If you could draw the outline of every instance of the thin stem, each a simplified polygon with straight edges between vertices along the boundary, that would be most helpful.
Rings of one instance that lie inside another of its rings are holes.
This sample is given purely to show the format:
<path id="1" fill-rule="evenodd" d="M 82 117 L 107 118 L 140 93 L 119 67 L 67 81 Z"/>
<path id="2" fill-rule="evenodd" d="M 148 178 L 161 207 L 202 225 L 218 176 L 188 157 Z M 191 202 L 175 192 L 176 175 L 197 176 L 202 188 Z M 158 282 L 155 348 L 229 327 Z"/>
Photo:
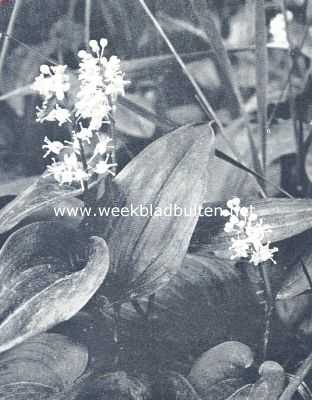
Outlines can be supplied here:
<path id="1" fill-rule="evenodd" d="M 34 48 L 30 46 L 19 40 L 10 34 L 8 33 L 1 33 L 0 31 L 0 38 L 2 34 L 4 36 L 9 40 L 11 40 L 17 43 L 29 51 L 35 54 L 46 61 L 47 61 L 56 66 L 57 65 L 58 65 L 57 61 L 56 61 L 51 58 L 44 55 Z"/>
<path id="2" fill-rule="evenodd" d="M 271 323 L 272 317 L 274 310 L 274 299 L 271 286 L 270 279 L 268 274 L 267 267 L 272 263 L 268 262 L 260 263 L 260 269 L 265 289 L 265 327 L 263 343 L 263 361 L 265 361 L 267 357 L 268 350 L 271 331 Z"/>
<path id="3" fill-rule="evenodd" d="M 301 166 L 302 162 L 300 158 L 302 151 L 300 143 L 300 133 L 298 129 L 297 122 L 297 116 L 296 103 L 293 85 L 293 72 L 295 64 L 295 58 L 293 50 L 293 46 L 289 30 L 289 25 L 287 19 L 287 11 L 285 3 L 285 0 L 282 0 L 282 10 L 283 14 L 286 24 L 286 29 L 287 39 L 289 46 L 289 50 L 287 59 L 289 76 L 289 86 L 288 84 L 289 92 L 289 105 L 293 128 L 294 133 L 296 142 L 296 178 L 297 190 L 302 190 L 301 183 Z"/>
<path id="4" fill-rule="evenodd" d="M 81 139 L 78 139 L 80 149 L 80 153 L 82 165 L 85 172 L 87 173 L 88 171 L 88 166 L 83 146 Z M 87 181 L 83 181 L 83 186 L 85 198 L 87 196 L 88 190 L 88 183 Z"/>
<path id="5" fill-rule="evenodd" d="M 76 8 L 78 0 L 71 0 L 69 4 L 68 10 L 67 13 L 69 19 L 73 19 L 74 17 L 75 12 L 75 8 Z"/>
<path id="6" fill-rule="evenodd" d="M 265 9 L 264 0 L 257 0 L 256 3 L 255 24 L 256 36 L 256 81 L 258 112 L 258 130 L 261 136 L 262 152 L 262 166 L 264 178 L 266 175 L 266 160 L 267 144 L 266 146 L 267 138 L 267 90 L 268 72 L 267 49 L 266 45 L 267 37 L 265 15 Z"/>
<path id="7" fill-rule="evenodd" d="M 0 77 L 1 75 L 5 59 L 8 49 L 9 45 L 9 41 L 8 37 L 12 34 L 16 20 L 19 11 L 22 5 L 22 0 L 16 0 L 14 4 L 14 7 L 11 15 L 3 43 L 3 44 L 0 56 Z"/>
<path id="8" fill-rule="evenodd" d="M 84 35 L 85 45 L 87 49 L 89 44 L 90 38 L 90 31 L 91 13 L 91 0 L 85 0 L 85 28 Z"/>
<path id="9" fill-rule="evenodd" d="M 312 367 L 312 353 L 309 354 L 309 355 L 298 369 L 295 375 L 282 394 L 279 399 L 280 400 L 292 400 L 293 396 L 296 392 L 298 388 L 305 378 L 306 376 L 309 372 Z"/>
<path id="10" fill-rule="evenodd" d="M 116 352 L 114 362 L 114 366 L 117 367 L 119 363 L 120 357 L 120 349 L 121 351 L 120 344 L 120 338 L 119 334 L 120 326 L 119 328 L 120 317 L 121 305 L 119 304 L 114 304 L 113 309 L 114 327 L 113 336 L 113 340 L 116 346 Z"/>
<path id="11" fill-rule="evenodd" d="M 209 103 L 201 89 L 183 61 L 175 49 L 173 45 L 161 26 L 148 7 L 145 2 L 145 0 L 138 0 L 142 6 L 144 10 L 153 23 L 155 27 L 158 31 L 166 43 L 168 47 L 176 59 L 182 70 L 192 85 L 201 101 L 208 113 L 209 118 L 215 121 L 221 131 L 223 131 L 223 128 L 221 122 L 218 118 L 213 109 Z"/>
<path id="12" fill-rule="evenodd" d="M 279 103 L 281 103 L 281 102 L 285 96 L 289 88 L 290 77 L 293 72 L 293 67 L 295 66 L 292 66 L 292 70 L 288 72 L 286 79 L 283 85 L 282 84 L 282 89 L 278 100 L 275 105 L 270 117 L 268 121 L 268 127 L 270 127 L 271 126 L 274 119 L 275 118 Z M 298 46 L 297 47 L 298 51 L 301 51 L 308 35 L 309 33 L 309 24 L 306 24 L 304 32 L 301 40 Z M 310 76 L 309 70 L 306 77 Z"/>
<path id="13" fill-rule="evenodd" d="M 117 165 L 116 148 L 117 143 L 116 138 L 115 120 L 114 118 L 113 105 L 112 108 L 110 119 L 110 122 L 109 126 L 110 136 L 113 142 L 112 157 L 112 163 Z M 117 171 L 117 169 L 116 165 L 114 165 L 112 169 L 113 169 L 114 176 L 115 175 Z"/>
<path id="14" fill-rule="evenodd" d="M 300 258 L 300 262 L 304 273 L 306 277 L 309 284 L 311 291 L 312 289 L 312 280 L 308 270 L 307 269 L 305 264 L 302 259 L 303 258 Z"/>

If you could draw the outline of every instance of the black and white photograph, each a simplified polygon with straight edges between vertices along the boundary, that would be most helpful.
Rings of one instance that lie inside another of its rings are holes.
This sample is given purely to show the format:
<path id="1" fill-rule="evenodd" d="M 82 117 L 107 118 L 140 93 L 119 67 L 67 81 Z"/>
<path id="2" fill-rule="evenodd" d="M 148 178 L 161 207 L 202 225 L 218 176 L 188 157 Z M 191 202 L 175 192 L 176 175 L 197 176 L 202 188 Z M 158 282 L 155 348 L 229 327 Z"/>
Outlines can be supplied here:
<path id="1" fill-rule="evenodd" d="M 0 0 L 0 400 L 312 400 L 312 0 Z"/>

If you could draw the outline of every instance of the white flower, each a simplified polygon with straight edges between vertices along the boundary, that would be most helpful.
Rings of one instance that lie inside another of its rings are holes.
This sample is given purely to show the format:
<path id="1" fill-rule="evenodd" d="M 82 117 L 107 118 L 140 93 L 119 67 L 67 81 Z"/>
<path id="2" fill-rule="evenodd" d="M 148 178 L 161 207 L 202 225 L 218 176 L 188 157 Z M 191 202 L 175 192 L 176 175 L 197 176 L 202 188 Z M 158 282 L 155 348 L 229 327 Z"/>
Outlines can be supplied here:
<path id="1" fill-rule="evenodd" d="M 81 123 L 80 125 L 79 123 L 80 127 L 80 131 L 78 132 L 74 132 L 74 137 L 82 141 L 82 142 L 86 141 L 89 145 L 91 142 L 91 138 L 93 137 L 93 133 L 91 129 L 90 131 L 90 128 L 84 128 Z"/>
<path id="2" fill-rule="evenodd" d="M 84 181 L 89 180 L 89 175 L 83 168 L 82 163 L 78 159 L 74 152 L 70 154 L 65 154 L 63 161 L 56 162 L 54 158 L 52 164 L 47 167 L 48 171 L 48 175 L 53 175 L 54 177 L 61 185 L 66 184 L 72 184 L 73 182 L 82 184 L 81 185 L 82 190 Z"/>
<path id="3" fill-rule="evenodd" d="M 109 122 L 111 112 L 118 95 L 124 95 L 125 91 L 125 86 L 128 82 L 124 80 L 124 75 L 121 70 L 120 65 L 120 61 L 117 56 L 113 56 L 108 60 L 104 55 L 104 51 L 107 44 L 107 39 L 100 39 L 100 46 L 96 40 L 90 40 L 89 45 L 92 52 L 80 51 L 78 55 L 80 59 L 79 72 L 80 89 L 77 95 L 76 110 L 76 115 L 78 118 L 91 119 L 89 128 L 92 130 L 99 130 L 104 122 Z"/>
<path id="4" fill-rule="evenodd" d="M 273 259 L 274 253 L 278 252 L 278 248 L 276 247 L 271 248 L 269 247 L 271 243 L 272 242 L 269 242 L 264 245 L 259 245 L 257 249 L 254 250 L 251 256 L 250 261 L 252 263 L 257 266 L 258 265 L 263 262 L 269 260 L 276 264 L 276 261 Z"/>
<path id="5" fill-rule="evenodd" d="M 269 28 L 272 39 L 270 42 L 270 45 L 273 46 L 288 49 L 289 45 L 287 37 L 286 26 L 286 22 L 283 14 L 279 12 L 270 22 L 270 28 Z"/>
<path id="6" fill-rule="evenodd" d="M 93 170 L 96 174 L 101 175 L 105 175 L 103 174 L 109 173 L 113 175 L 115 175 L 114 171 L 111 171 L 111 168 L 113 168 L 118 165 L 114 163 L 108 163 L 109 157 L 109 156 L 108 154 L 105 160 L 101 160 L 98 162 Z"/>
<path id="7" fill-rule="evenodd" d="M 278 250 L 276 247 L 270 248 L 270 243 L 266 237 L 270 231 L 270 227 L 264 224 L 262 219 L 258 220 L 257 214 L 253 213 L 253 207 L 248 208 L 240 206 L 240 201 L 237 197 L 228 201 L 227 205 L 231 210 L 223 210 L 222 215 L 230 218 L 229 221 L 225 223 L 224 230 L 225 232 L 232 235 L 230 249 L 232 253 L 232 259 L 237 258 L 246 258 L 256 266 L 263 262 L 270 260 L 275 263 L 273 256 Z"/>
<path id="8" fill-rule="evenodd" d="M 107 152 L 109 148 L 113 148 L 113 146 L 108 144 L 113 140 L 106 135 L 101 135 L 97 134 L 98 140 L 99 140 L 95 148 L 94 153 L 94 154 L 99 155 L 103 155 Z"/>
<path id="9" fill-rule="evenodd" d="M 231 257 L 231 259 L 240 258 L 248 258 L 249 254 L 250 247 L 250 243 L 246 240 L 241 240 L 233 239 L 232 237 L 232 246 L 231 244 L 230 250 L 232 250 L 233 254 Z"/>
<path id="10" fill-rule="evenodd" d="M 43 158 L 45 158 L 51 153 L 55 153 L 53 154 L 59 155 L 62 150 L 63 150 L 65 146 L 59 141 L 50 141 L 48 137 L 45 137 L 44 140 L 45 145 L 42 146 L 43 149 L 47 149 L 46 153 L 43 156 Z"/>
<path id="11" fill-rule="evenodd" d="M 40 69 L 41 74 L 35 78 L 32 88 L 40 94 L 47 101 L 55 95 L 57 100 L 61 101 L 65 98 L 65 94 L 70 88 L 69 78 L 66 72 L 67 66 L 61 65 L 56 66 L 52 66 L 42 65 Z"/>
<path id="12" fill-rule="evenodd" d="M 55 107 L 55 108 L 51 111 L 45 116 L 40 119 L 40 122 L 47 121 L 54 122 L 52 121 L 57 121 L 59 126 L 61 126 L 65 123 L 67 122 L 71 122 L 71 115 L 70 111 L 65 108 L 60 107 L 57 103 Z"/>

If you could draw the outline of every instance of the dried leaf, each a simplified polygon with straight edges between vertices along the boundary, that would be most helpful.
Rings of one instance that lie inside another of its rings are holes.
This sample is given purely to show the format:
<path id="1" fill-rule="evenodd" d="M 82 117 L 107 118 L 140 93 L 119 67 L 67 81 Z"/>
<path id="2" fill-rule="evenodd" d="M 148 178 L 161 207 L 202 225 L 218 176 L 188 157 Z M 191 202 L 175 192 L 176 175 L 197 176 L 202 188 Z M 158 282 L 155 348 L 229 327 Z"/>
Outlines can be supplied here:
<path id="1" fill-rule="evenodd" d="M 88 244 L 83 245 L 75 232 L 63 226 L 59 223 L 47 222 L 41 222 L 28 225 L 18 230 L 8 238 L 0 252 L 0 279 L 2 284 L 0 294 L 0 342 L 0 352 L 7 350 L 36 334 L 43 332 L 62 321 L 69 319 L 79 311 L 89 300 L 102 283 L 108 270 L 108 251 L 105 241 L 100 238 L 93 237 Z M 84 268 L 77 271 L 80 266 L 73 258 L 82 252 L 77 250 L 79 247 L 87 251 L 87 261 Z M 75 250 L 71 255 L 70 248 Z"/>
<path id="2" fill-rule="evenodd" d="M 253 355 L 251 349 L 247 346 L 239 342 L 229 341 L 216 346 L 206 352 L 196 361 L 191 370 L 189 376 L 190 381 L 201 396 L 208 400 L 221 400 L 230 395 L 244 384 L 244 371 L 254 363 Z"/>
<path id="3" fill-rule="evenodd" d="M 178 216 L 173 213 L 168 216 L 169 208 L 175 205 L 187 210 L 194 209 L 201 206 L 208 182 L 208 166 L 210 157 L 213 150 L 214 137 L 208 124 L 201 124 L 181 128 L 157 140 L 150 145 L 127 165 L 115 178 L 114 183 L 116 193 L 115 202 L 120 208 L 125 207 L 130 210 L 135 208 L 137 215 L 111 217 L 110 222 L 104 222 L 104 237 L 107 238 L 112 260 L 110 272 L 112 292 L 107 295 L 116 299 L 127 299 L 152 293 L 168 282 L 180 266 L 187 250 L 190 238 L 198 218 L 193 211 L 191 216 Z M 140 206 L 153 207 L 153 215 L 145 209 L 145 216 L 140 215 Z M 163 215 L 167 209 L 167 216 Z"/>

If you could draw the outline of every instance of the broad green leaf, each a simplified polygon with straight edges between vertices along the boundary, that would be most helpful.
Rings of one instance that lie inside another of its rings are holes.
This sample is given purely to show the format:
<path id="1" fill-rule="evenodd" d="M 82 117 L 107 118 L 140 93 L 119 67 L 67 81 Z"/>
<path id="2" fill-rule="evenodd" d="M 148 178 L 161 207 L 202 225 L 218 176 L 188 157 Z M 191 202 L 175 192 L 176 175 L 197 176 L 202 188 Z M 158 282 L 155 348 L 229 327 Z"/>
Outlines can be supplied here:
<path id="1" fill-rule="evenodd" d="M 104 236 L 107 240 L 111 255 L 110 282 L 111 293 L 107 292 L 108 296 L 117 300 L 124 300 L 152 293 L 167 283 L 179 268 L 187 250 L 192 233 L 198 219 L 194 212 L 190 214 L 190 208 L 194 209 L 202 204 L 208 184 L 209 160 L 214 151 L 214 136 L 208 124 L 199 124 L 178 129 L 155 141 L 130 162 L 117 176 L 114 180 L 115 203 L 121 210 L 124 206 L 127 210 L 136 209 L 136 215 L 111 217 L 109 221 L 101 220 L 101 229 Z M 173 214 L 168 216 L 170 207 L 176 206 L 187 210 L 185 215 L 180 216 Z M 153 215 L 145 211 L 146 216 L 140 215 L 139 206 L 153 207 Z M 167 216 L 163 215 L 166 209 Z"/>
<path id="2" fill-rule="evenodd" d="M 156 295 L 148 322 L 137 314 L 131 304 L 124 304 L 121 310 L 121 331 L 123 335 L 121 341 L 131 356 L 127 361 L 130 369 L 135 367 L 139 363 L 142 368 L 155 370 L 157 361 L 165 367 L 187 375 L 191 366 L 190 361 L 190 354 L 194 357 L 211 347 L 226 340 L 230 337 L 248 343 L 257 341 L 262 331 L 256 321 L 260 321 L 262 328 L 262 308 L 258 314 L 247 287 L 238 270 L 227 262 L 212 256 L 206 257 L 187 255 L 181 267 L 168 285 L 159 290 Z M 148 303 L 147 299 L 139 299 L 142 308 L 146 311 Z M 110 311 L 106 310 L 105 315 L 111 317 Z"/>
<path id="3" fill-rule="evenodd" d="M 231 341 L 219 344 L 203 354 L 200 357 L 195 363 L 192 368 L 189 375 L 189 379 L 191 383 L 200 395 L 207 400 L 222 400 L 231 394 L 245 383 L 244 375 L 244 371 L 252 365 L 254 360 L 251 349 L 247 346 L 239 342 Z"/>
<path id="4" fill-rule="evenodd" d="M 42 210 L 49 206 L 57 205 L 60 200 L 69 197 L 74 197 L 81 193 L 81 189 L 75 189 L 70 186 L 61 186 L 51 177 L 41 177 L 25 190 L 19 194 L 16 198 L 0 210 L 0 233 L 3 233 L 13 228 L 24 219 L 30 216 L 34 213 Z"/>
<path id="5" fill-rule="evenodd" d="M 83 374 L 87 366 L 88 360 L 88 352 L 85 347 L 74 343 L 67 337 L 57 334 L 48 333 L 38 335 L 30 339 L 10 350 L 2 354 L 0 358 L 0 391 L 5 394 L 9 384 L 12 389 L 17 387 L 22 393 L 22 387 L 26 384 L 25 391 L 29 385 L 38 385 L 40 390 L 40 386 L 48 387 L 53 391 L 60 391 L 74 383 L 77 378 Z"/>
<path id="6" fill-rule="evenodd" d="M 41 222 L 28 225 L 18 230 L 8 238 L 0 252 L 0 279 L 1 283 L 0 300 L 0 352 L 6 351 L 30 337 L 47 330 L 57 324 L 72 317 L 87 303 L 102 283 L 107 273 L 109 264 L 108 251 L 105 241 L 101 238 L 93 237 L 86 243 L 72 230 L 54 222 Z M 78 255 L 85 259 L 78 259 Z"/>

